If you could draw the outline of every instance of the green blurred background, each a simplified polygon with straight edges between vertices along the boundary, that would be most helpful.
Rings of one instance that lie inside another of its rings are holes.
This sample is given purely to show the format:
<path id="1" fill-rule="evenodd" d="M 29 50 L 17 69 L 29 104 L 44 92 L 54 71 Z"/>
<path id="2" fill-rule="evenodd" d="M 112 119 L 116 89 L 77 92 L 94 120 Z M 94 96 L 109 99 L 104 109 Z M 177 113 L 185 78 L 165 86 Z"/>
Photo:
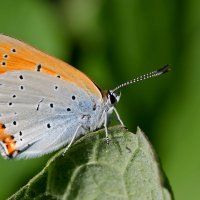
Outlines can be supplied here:
<path id="1" fill-rule="evenodd" d="M 135 0 L 41 0 L 9 0 L 5 1 L 0 0 L 0 32 L 20 39 L 73 65 L 85 72 L 103 88 L 111 89 L 122 82 L 144 73 L 154 70 L 167 63 L 172 64 L 172 70 L 169 74 L 122 89 L 122 97 L 118 107 L 118 111 L 129 130 L 134 131 L 138 125 L 146 132 L 161 159 L 163 167 L 171 184 L 176 200 L 200 199 L 200 105 L 200 2 L 196 0 L 153 0 L 149 1 Z M 4 199 L 12 194 L 22 186 L 33 176 L 42 169 L 49 156 L 45 157 L 36 159 L 17 161 L 7 161 L 0 158 L 0 200 Z"/>

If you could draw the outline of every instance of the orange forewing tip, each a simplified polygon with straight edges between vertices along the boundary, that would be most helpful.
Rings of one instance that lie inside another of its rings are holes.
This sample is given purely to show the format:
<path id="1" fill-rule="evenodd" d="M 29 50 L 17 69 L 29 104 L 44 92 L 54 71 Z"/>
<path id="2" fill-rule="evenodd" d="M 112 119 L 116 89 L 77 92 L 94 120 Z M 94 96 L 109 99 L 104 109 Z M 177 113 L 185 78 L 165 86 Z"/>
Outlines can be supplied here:
<path id="1" fill-rule="evenodd" d="M 46 74 L 59 77 L 72 83 L 82 88 L 88 92 L 95 94 L 97 96 L 101 97 L 101 92 L 97 86 L 96 86 L 92 80 L 83 73 L 70 65 L 58 59 L 48 55 L 22 42 L 11 37 L 0 34 L 0 73 L 16 70 L 28 70 L 39 71 Z"/>

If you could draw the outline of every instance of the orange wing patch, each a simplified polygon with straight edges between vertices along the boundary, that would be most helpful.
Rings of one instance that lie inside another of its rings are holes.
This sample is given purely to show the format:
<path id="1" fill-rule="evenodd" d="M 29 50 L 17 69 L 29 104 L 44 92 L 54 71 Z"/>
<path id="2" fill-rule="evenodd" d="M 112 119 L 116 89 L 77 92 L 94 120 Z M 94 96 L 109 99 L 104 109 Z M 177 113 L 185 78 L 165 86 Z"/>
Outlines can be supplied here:
<path id="1" fill-rule="evenodd" d="M 0 139 L 4 144 L 5 142 L 7 152 L 6 152 L 9 157 L 11 157 L 14 153 L 16 150 L 16 143 L 15 145 L 16 141 L 15 143 L 14 138 L 13 136 L 8 134 L 5 131 L 5 127 L 6 129 L 5 125 L 0 123 Z"/>
<path id="2" fill-rule="evenodd" d="M 69 81 L 78 86 L 82 88 L 88 92 L 92 93 L 97 96 L 102 97 L 101 92 L 92 80 L 83 73 L 70 65 L 60 60 L 50 56 L 16 39 L 0 34 L 0 73 L 4 73 L 9 71 L 18 70 L 29 70 L 41 72 L 50 75 Z"/>

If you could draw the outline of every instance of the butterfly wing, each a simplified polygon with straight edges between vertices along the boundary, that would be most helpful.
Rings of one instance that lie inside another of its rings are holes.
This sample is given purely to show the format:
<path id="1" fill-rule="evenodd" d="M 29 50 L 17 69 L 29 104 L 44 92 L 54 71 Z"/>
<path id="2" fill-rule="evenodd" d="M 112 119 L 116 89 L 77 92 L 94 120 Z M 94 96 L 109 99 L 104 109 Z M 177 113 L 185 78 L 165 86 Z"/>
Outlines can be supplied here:
<path id="1" fill-rule="evenodd" d="M 17 157 L 19 158 L 40 156 L 53 151 L 67 144 L 71 139 L 77 127 L 82 124 L 81 119 L 84 114 L 84 108 L 88 112 L 92 112 L 94 102 L 98 101 L 95 97 L 93 98 L 81 89 L 63 80 L 40 73 L 29 71 L 20 70 L 18 71 L 8 72 L 0 76 L 0 126 L 0 134 L 1 146 L 4 148 L 1 150 L 3 157 Z"/>
<path id="2" fill-rule="evenodd" d="M 81 123 L 81 119 L 85 111 L 91 112 L 98 101 L 101 100 L 101 92 L 88 77 L 71 66 L 49 56 L 19 41 L 6 36 L 0 35 L 0 54 L 1 58 L 0 75 L 0 152 L 5 158 L 14 157 L 20 158 L 29 157 L 36 157 L 53 151 L 67 144 L 71 139 L 77 128 Z M 85 131 L 81 130 L 79 134 Z M 40 65 L 39 70 L 37 65 Z"/>
<path id="3" fill-rule="evenodd" d="M 41 72 L 50 75 L 66 80 L 75 84 L 88 92 L 92 92 L 95 96 L 101 96 L 101 93 L 99 89 L 85 74 L 68 64 L 58 59 L 48 55 L 22 42 L 11 37 L 0 34 L 0 74 L 8 71 L 19 70 L 29 70 Z"/>

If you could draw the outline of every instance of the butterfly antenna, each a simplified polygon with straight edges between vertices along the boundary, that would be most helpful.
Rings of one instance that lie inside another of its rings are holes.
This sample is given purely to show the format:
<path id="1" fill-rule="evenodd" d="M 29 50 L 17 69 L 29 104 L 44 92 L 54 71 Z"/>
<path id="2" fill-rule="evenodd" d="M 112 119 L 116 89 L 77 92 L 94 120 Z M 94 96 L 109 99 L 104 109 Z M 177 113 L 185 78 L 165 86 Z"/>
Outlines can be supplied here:
<path id="1" fill-rule="evenodd" d="M 114 92 L 119 89 L 123 87 L 125 87 L 131 84 L 133 84 L 143 80 L 155 77 L 170 71 L 171 70 L 170 65 L 166 65 L 161 68 L 155 71 L 145 74 L 133 79 L 121 84 L 112 90 L 112 92 Z"/>

